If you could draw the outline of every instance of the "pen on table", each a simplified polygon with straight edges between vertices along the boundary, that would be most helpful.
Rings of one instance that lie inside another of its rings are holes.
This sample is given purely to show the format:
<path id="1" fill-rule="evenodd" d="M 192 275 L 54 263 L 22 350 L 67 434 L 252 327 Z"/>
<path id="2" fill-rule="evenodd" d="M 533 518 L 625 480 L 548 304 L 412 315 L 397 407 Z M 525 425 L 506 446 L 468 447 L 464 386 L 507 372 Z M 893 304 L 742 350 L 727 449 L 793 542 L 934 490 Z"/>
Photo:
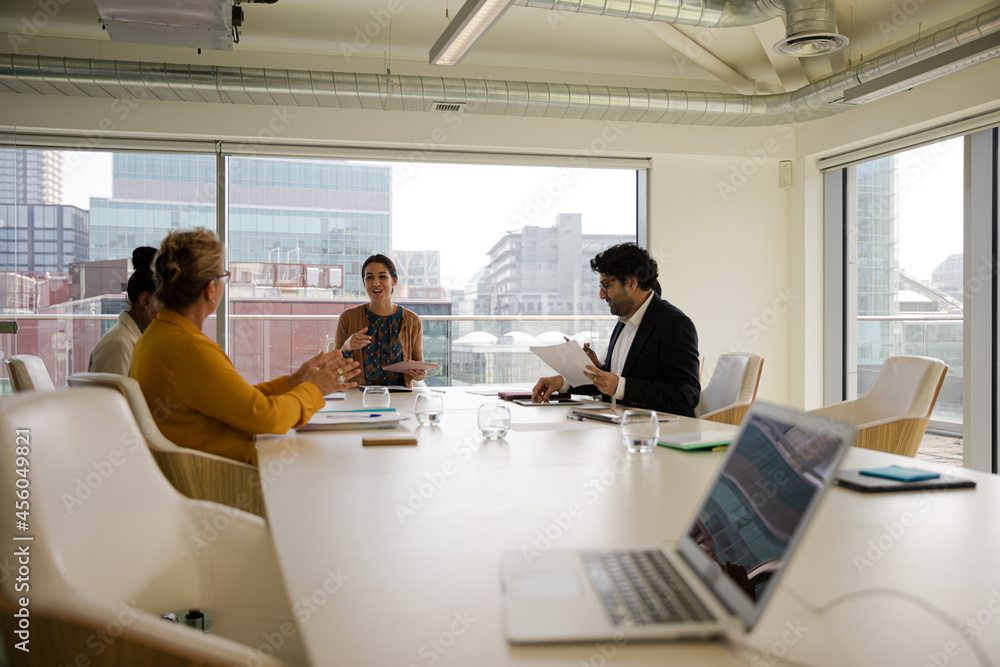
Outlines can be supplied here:
<path id="1" fill-rule="evenodd" d="M 446 393 L 445 390 L 441 389 L 433 389 L 432 387 L 431 391 L 439 393 Z"/>

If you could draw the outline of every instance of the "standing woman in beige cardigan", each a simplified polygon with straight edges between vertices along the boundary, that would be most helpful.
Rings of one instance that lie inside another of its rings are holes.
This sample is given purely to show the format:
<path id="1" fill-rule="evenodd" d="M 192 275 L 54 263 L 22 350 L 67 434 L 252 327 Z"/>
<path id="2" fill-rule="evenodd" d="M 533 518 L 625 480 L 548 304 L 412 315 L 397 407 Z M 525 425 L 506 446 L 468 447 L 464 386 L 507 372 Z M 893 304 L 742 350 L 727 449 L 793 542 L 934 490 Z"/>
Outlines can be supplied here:
<path id="1" fill-rule="evenodd" d="M 358 384 L 375 385 L 404 385 L 411 388 L 413 381 L 424 380 L 427 371 L 415 370 L 399 373 L 382 370 L 383 366 L 406 360 L 423 361 L 422 340 L 422 323 L 415 313 L 393 303 L 392 293 L 398 277 L 394 263 L 386 255 L 376 254 L 365 260 L 361 273 L 370 303 L 345 310 L 339 317 L 335 343 L 346 357 L 352 357 L 361 364 L 363 373 Z"/>

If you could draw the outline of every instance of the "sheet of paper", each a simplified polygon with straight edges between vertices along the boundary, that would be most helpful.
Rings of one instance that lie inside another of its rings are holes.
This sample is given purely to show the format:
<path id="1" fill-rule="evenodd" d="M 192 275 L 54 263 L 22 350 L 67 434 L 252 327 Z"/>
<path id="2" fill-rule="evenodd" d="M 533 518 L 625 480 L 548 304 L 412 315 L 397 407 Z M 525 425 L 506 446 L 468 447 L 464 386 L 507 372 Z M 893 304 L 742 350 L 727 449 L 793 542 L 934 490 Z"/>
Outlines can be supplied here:
<path id="1" fill-rule="evenodd" d="M 382 367 L 382 370 L 401 373 L 410 370 L 427 370 L 439 367 L 435 363 L 411 360 L 406 360 L 386 365 Z"/>
<path id="2" fill-rule="evenodd" d="M 576 341 L 572 340 L 561 344 L 544 346 L 529 346 L 530 351 L 540 358 L 573 386 L 580 386 L 592 384 L 591 380 L 584 375 L 585 366 L 594 364 Z"/>

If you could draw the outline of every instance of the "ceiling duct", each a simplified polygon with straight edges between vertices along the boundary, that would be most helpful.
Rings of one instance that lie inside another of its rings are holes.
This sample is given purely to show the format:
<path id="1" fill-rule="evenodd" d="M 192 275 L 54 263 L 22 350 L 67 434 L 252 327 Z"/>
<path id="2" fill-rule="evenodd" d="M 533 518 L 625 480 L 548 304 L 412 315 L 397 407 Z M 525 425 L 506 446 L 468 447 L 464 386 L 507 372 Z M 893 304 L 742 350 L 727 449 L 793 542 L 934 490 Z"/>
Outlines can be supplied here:
<path id="1" fill-rule="evenodd" d="M 830 54 L 843 48 L 850 42 L 847 38 L 837 32 L 837 19 L 832 0 L 785 0 L 786 12 L 786 38 L 774 45 L 775 51 L 793 57 L 810 57 Z"/>
<path id="2" fill-rule="evenodd" d="M 511 4 L 529 7 L 578 13 L 584 13 L 702 27 L 734 27 L 752 25 L 785 15 L 785 3 L 781 0 L 513 0 Z"/>
<path id="3" fill-rule="evenodd" d="M 696 125 L 770 125 L 804 121 L 831 115 L 854 106 L 843 102 L 845 91 L 925 61 L 967 44 L 984 43 L 981 38 L 1000 32 L 1000 6 L 788 94 L 746 95 L 572 84 L 231 67 L 77 59 L 7 54 L 0 56 L 0 92 L 106 98 L 334 108 L 379 111 L 388 110 L 428 112 L 433 103 L 465 104 L 465 113 L 474 114 Z M 994 49 L 975 62 L 1000 54 Z M 957 68 L 936 70 L 938 76 Z"/>

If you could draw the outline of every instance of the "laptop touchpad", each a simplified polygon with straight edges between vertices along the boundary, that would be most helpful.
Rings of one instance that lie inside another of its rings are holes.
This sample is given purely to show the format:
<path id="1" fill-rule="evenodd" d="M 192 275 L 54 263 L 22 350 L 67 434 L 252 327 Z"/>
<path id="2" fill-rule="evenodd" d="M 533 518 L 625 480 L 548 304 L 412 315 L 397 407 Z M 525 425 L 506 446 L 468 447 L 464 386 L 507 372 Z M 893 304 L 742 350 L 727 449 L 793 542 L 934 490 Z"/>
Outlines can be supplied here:
<path id="1" fill-rule="evenodd" d="M 548 572 L 518 573 L 513 580 L 513 592 L 517 597 L 531 599 L 547 599 L 554 600 L 576 598 L 581 597 L 582 591 L 577 575 L 570 571 L 550 571 Z"/>

